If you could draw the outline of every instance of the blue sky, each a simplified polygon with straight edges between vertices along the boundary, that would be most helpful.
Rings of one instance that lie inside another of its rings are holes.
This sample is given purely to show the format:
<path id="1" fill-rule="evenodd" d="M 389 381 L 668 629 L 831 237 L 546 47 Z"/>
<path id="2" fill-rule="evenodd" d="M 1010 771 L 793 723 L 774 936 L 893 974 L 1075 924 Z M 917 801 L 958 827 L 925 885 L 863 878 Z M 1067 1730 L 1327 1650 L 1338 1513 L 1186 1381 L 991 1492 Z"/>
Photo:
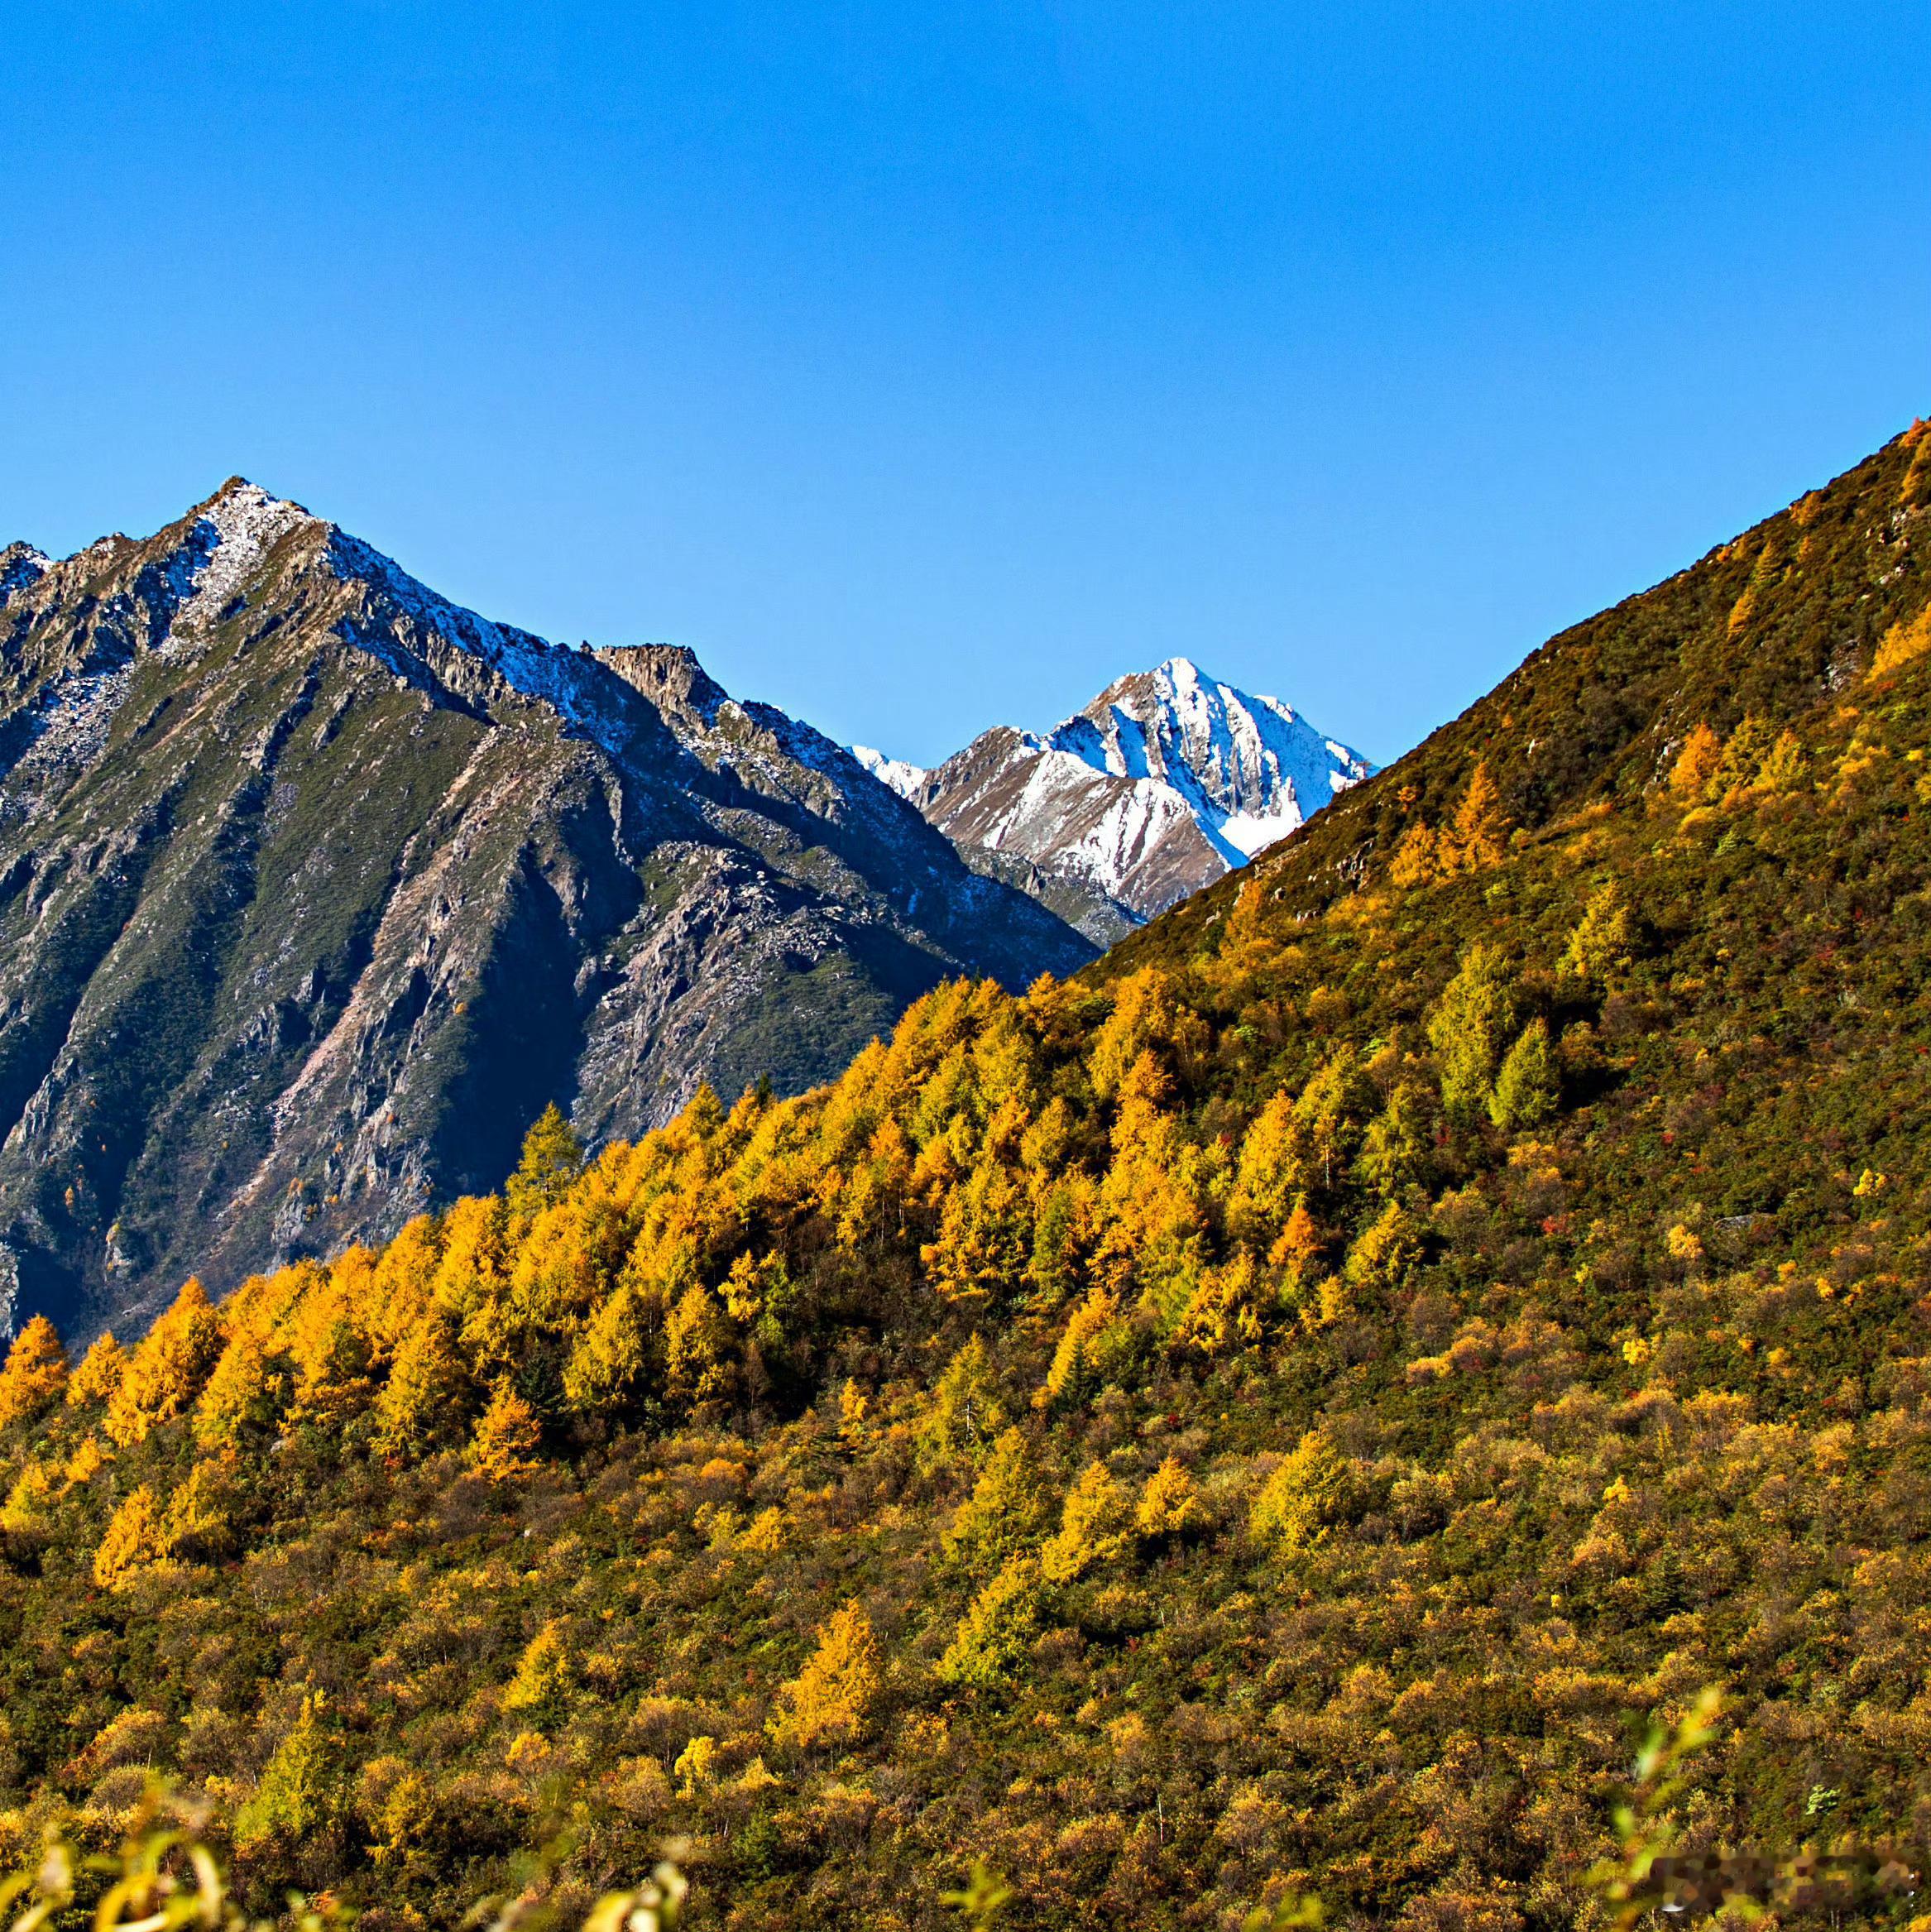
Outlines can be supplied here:
<path id="1" fill-rule="evenodd" d="M 1931 410 L 1931 11 L 1919 4 L 1242 4 L 489 6 L 94 0 L 8 10 L 0 170 L 8 233 L 0 322 L 0 530 L 65 552 L 108 529 L 156 529 L 237 470 L 347 525 L 448 595 L 555 638 L 689 642 L 727 685 L 903 755 L 932 760 L 994 721 L 1047 725 L 1119 673 L 1181 652 L 1387 759 L 1469 702 L 1550 631 L 1665 574 Z"/>

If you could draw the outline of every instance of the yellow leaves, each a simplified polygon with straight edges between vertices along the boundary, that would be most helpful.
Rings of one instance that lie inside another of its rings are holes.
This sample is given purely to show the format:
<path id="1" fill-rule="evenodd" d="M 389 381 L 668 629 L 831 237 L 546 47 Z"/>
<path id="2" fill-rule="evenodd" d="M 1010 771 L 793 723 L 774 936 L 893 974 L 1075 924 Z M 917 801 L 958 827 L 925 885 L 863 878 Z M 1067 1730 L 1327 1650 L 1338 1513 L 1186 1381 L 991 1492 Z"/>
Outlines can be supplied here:
<path id="1" fill-rule="evenodd" d="M 486 1408 L 477 1423 L 469 1447 L 468 1460 L 477 1474 L 494 1482 L 509 1482 L 532 1474 L 540 1466 L 534 1456 L 541 1440 L 541 1426 L 533 1408 L 506 1379 L 497 1383 Z"/>
<path id="2" fill-rule="evenodd" d="M 1874 654 L 1868 674 L 1874 678 L 1887 676 L 1931 652 L 1931 604 L 1912 618 L 1894 624 L 1881 640 Z"/>
<path id="3" fill-rule="evenodd" d="M 1438 842 L 1443 870 L 1449 875 L 1467 874 L 1493 867 L 1506 856 L 1511 823 L 1502 808 L 1500 795 L 1485 760 L 1478 762 L 1450 826 L 1444 830 Z"/>
<path id="4" fill-rule="evenodd" d="M 855 1599 L 848 1601 L 818 1632 L 817 1648 L 798 1677 L 782 1685 L 779 1695 L 786 1709 L 771 1720 L 769 1731 L 774 1743 L 803 1750 L 857 1743 L 864 1734 L 881 1684 L 877 1647 L 870 1623 Z"/>
<path id="5" fill-rule="evenodd" d="M 120 1384 L 130 1359 L 109 1330 L 97 1339 L 69 1380 L 65 1399 L 69 1407 L 106 1400 Z"/>
<path id="6" fill-rule="evenodd" d="M 36 1536 L 48 1527 L 51 1505 L 57 1493 L 53 1472 L 36 1458 L 25 1464 L 8 1491 L 3 1504 L 0 1504 L 0 1532 L 17 1536 Z"/>
<path id="7" fill-rule="evenodd" d="M 171 1496 L 160 1534 L 164 1555 L 211 1561 L 229 1554 L 235 1546 L 232 1489 L 225 1466 L 213 1460 L 204 1460 L 194 1464 L 188 1479 Z"/>
<path id="8" fill-rule="evenodd" d="M 1005 1409 L 999 1397 L 990 1355 L 982 1336 L 975 1334 L 955 1354 L 940 1378 L 929 1412 L 915 1440 L 917 1465 L 922 1474 L 937 1473 L 962 1455 L 975 1460 L 1005 1427 Z"/>
<path id="9" fill-rule="evenodd" d="M 1222 1355 L 1235 1349 L 1258 1345 L 1263 1336 L 1262 1305 L 1267 1289 L 1252 1252 L 1243 1248 L 1226 1264 L 1203 1270 L 1198 1285 L 1181 1316 L 1172 1339 L 1180 1346 L 1192 1348 L 1210 1357 Z"/>
<path id="10" fill-rule="evenodd" d="M 1773 735 L 1768 723 L 1747 714 L 1726 741 L 1705 723 L 1699 723 L 1688 738 L 1672 769 L 1669 780 L 1671 791 L 1683 805 L 1720 804 L 1727 808 L 1794 790 L 1803 778 L 1806 758 L 1799 739 L 1787 727 Z M 1684 824 L 1694 823 L 1697 815 L 1693 813 Z"/>
<path id="11" fill-rule="evenodd" d="M 1071 1584 L 1093 1567 L 1117 1560 L 1128 1548 L 1127 1528 L 1133 1515 L 1133 1498 L 1100 1461 L 1090 1462 L 1064 1501 L 1059 1529 L 1039 1552 L 1041 1572 L 1047 1583 L 1060 1585 Z"/>
<path id="12" fill-rule="evenodd" d="M 1106 1354 L 1105 1340 L 1121 1314 L 1118 1299 L 1109 1289 L 1098 1285 L 1074 1308 L 1057 1346 L 1042 1392 L 1047 1401 L 1077 1399 L 1100 1375 Z"/>
<path id="13" fill-rule="evenodd" d="M 190 1278 L 137 1348 L 109 1399 L 105 1422 L 108 1435 L 123 1448 L 144 1441 L 152 1428 L 186 1413 L 223 1347 L 220 1322 L 198 1279 Z"/>
<path id="14" fill-rule="evenodd" d="M 443 1308 L 431 1306 L 402 1338 L 376 1406 L 376 1445 L 387 1455 L 420 1456 L 460 1426 L 469 1382 L 467 1371 L 457 1349 L 454 1318 Z"/>
<path id="15" fill-rule="evenodd" d="M 323 1699 L 319 1694 L 304 1698 L 299 1720 L 278 1744 L 254 1792 L 236 1816 L 234 1835 L 237 1848 L 280 1835 L 299 1840 L 320 1825 L 328 1812 L 330 1781 L 327 1746 L 321 1722 Z"/>
<path id="16" fill-rule="evenodd" d="M 1723 741 L 1708 722 L 1699 722 L 1690 733 L 1672 767 L 1669 781 L 1671 790 L 1687 803 L 1703 798 L 1722 761 Z"/>
<path id="17" fill-rule="evenodd" d="M 249 1426 L 266 1424 L 272 1416 L 282 1377 L 271 1373 L 261 1337 L 252 1326 L 232 1335 L 195 1406 L 192 1427 L 197 1445 L 207 1449 L 237 1445 Z"/>
<path id="18" fill-rule="evenodd" d="M 1036 1469 L 1034 1451 L 1017 1426 L 1000 1434 L 968 1500 L 961 1507 L 942 1541 L 946 1558 L 973 1570 L 989 1571 L 1035 1541 L 1045 1520 L 1046 1505 Z"/>
<path id="19" fill-rule="evenodd" d="M 1149 966 L 1126 976 L 1114 985 L 1113 1010 L 1095 1033 L 1087 1062 L 1095 1093 L 1103 1099 L 1114 1099 L 1143 1055 L 1150 1055 L 1155 1071 L 1167 1070 L 1175 1060 L 1198 1049 L 1206 1035 L 1204 1023 L 1181 1000 L 1177 982 L 1161 969 Z M 1150 1076 L 1143 1070 L 1139 1077 L 1143 1086 Z"/>
<path id="20" fill-rule="evenodd" d="M 1168 1456 L 1152 1474 L 1143 1490 L 1134 1512 L 1134 1528 L 1140 1536 L 1151 1539 L 1176 1537 L 1199 1532 L 1208 1527 L 1209 1516 L 1199 1497 L 1191 1473 L 1175 1457 Z"/>
<path id="21" fill-rule="evenodd" d="M 1425 823 L 1418 822 L 1411 825 L 1402 836 L 1390 864 L 1388 878 L 1394 886 L 1406 889 L 1428 885 L 1444 875 L 1438 838 L 1434 830 Z"/>
<path id="22" fill-rule="evenodd" d="M 1512 826 L 1486 760 L 1473 766 L 1467 787 L 1448 822 L 1438 832 L 1420 820 L 1408 826 L 1391 860 L 1388 876 L 1392 885 L 1404 889 L 1425 885 L 1440 880 L 1476 873 L 1497 865 L 1507 855 Z"/>
<path id="23" fill-rule="evenodd" d="M 936 1240 L 922 1247 L 921 1258 L 933 1286 L 951 1302 L 973 1305 L 1003 1297 L 1015 1289 L 1024 1277 L 1030 1257 L 1033 1230 L 1027 1190 L 1010 1168 L 985 1161 L 946 1194 Z"/>
<path id="24" fill-rule="evenodd" d="M 1621 1353 L 1625 1362 L 1633 1368 L 1641 1368 L 1650 1360 L 1654 1352 L 1652 1345 L 1647 1339 L 1641 1335 L 1632 1335 L 1622 1344 Z"/>
<path id="25" fill-rule="evenodd" d="M 1678 1222 L 1667 1230 L 1665 1239 L 1665 1251 L 1673 1260 L 1686 1264 L 1699 1263 L 1704 1256 L 1703 1245 L 1699 1237 L 1686 1225 Z"/>
<path id="26" fill-rule="evenodd" d="M 1029 1556 L 1010 1559 L 981 1589 L 959 1623 L 953 1640 L 942 1657 L 935 1672 L 942 1681 L 973 1689 L 993 1687 L 1009 1679 L 1022 1661 L 1038 1621 L 1041 1575 L 1039 1563 Z"/>
<path id="27" fill-rule="evenodd" d="M 0 1427 L 26 1418 L 61 1395 L 68 1379 L 68 1363 L 57 1331 L 46 1316 L 36 1315 L 27 1322 L 13 1342 L 0 1373 Z"/>
<path id="28" fill-rule="evenodd" d="M 1249 1516 L 1249 1532 L 1255 1541 L 1284 1555 L 1295 1556 L 1320 1543 L 1347 1489 L 1347 1466 L 1322 1431 L 1304 1433 L 1295 1450 L 1277 1466 L 1257 1496 Z"/>
<path id="29" fill-rule="evenodd" d="M 523 1651 L 517 1668 L 502 1695 L 502 1707 L 506 1712 L 539 1710 L 547 1708 L 568 1689 L 572 1676 L 571 1661 L 562 1623 L 553 1619 L 546 1622 Z"/>
<path id="30" fill-rule="evenodd" d="M 707 1733 L 692 1737 L 672 1767 L 673 1775 L 679 1780 L 677 1796 L 688 1803 L 707 1795 L 716 1785 L 719 1754 L 716 1738 Z"/>
<path id="31" fill-rule="evenodd" d="M 667 1383 L 676 1393 L 695 1404 L 714 1399 L 726 1393 L 731 1383 L 730 1355 L 736 1339 L 722 1304 L 710 1288 L 699 1281 L 687 1287 L 671 1310 L 665 1328 Z"/>
<path id="32" fill-rule="evenodd" d="M 1612 878 L 1595 889 L 1586 901 L 1583 915 L 1572 932 L 1557 968 L 1558 976 L 1598 985 L 1604 982 L 1613 970 L 1627 964 L 1627 955 L 1632 942 L 1631 918 L 1617 881 Z"/>
<path id="33" fill-rule="evenodd" d="M 164 1517 L 152 1488 L 142 1484 L 127 1494 L 108 1523 L 91 1567 L 94 1582 L 103 1588 L 118 1592 L 129 1587 L 143 1572 L 163 1559 L 165 1546 Z"/>

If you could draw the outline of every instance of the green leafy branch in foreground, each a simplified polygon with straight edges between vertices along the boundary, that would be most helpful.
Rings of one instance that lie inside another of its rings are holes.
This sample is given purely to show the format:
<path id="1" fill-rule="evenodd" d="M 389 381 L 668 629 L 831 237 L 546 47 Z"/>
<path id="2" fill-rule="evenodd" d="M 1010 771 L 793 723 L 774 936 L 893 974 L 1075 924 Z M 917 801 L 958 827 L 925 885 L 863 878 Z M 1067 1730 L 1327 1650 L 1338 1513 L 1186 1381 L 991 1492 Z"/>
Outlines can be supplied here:
<path id="1" fill-rule="evenodd" d="M 1690 1786 L 1689 1766 L 1715 1738 L 1723 1706 L 1720 1690 L 1712 1686 L 1701 1693 L 1673 1730 L 1655 1723 L 1636 1759 L 1634 1797 L 1613 1815 L 1621 1850 L 1591 1869 L 1587 1882 L 1613 1909 L 1617 1932 L 1628 1932 L 1650 1911 L 1699 1915 L 1727 1912 L 1751 1921 L 1771 1910 L 1783 1915 L 1868 1910 L 1905 1899 L 1918 1891 L 1928 1860 L 1924 1848 L 1844 1842 L 1827 1851 L 1808 1850 L 1782 1858 L 1756 1849 L 1680 1851 L 1670 1809 Z"/>
<path id="2" fill-rule="evenodd" d="M 1620 1849 L 1591 1868 L 1585 1881 L 1628 1932 L 1650 1911 L 1699 1916 L 1723 1913 L 1751 1922 L 1773 1910 L 1784 1916 L 1878 1910 L 1916 1895 L 1928 1862 L 1922 1848 L 1852 1843 L 1780 1857 L 1758 1851 L 1680 1851 L 1673 1807 L 1692 1788 L 1694 1762 L 1715 1739 L 1723 1707 L 1719 1690 L 1705 1689 L 1673 1728 L 1655 1723 L 1636 1759 L 1632 1797 L 1613 1814 Z M 334 1895 L 287 1894 L 288 1913 L 279 1920 L 251 1919 L 234 1900 L 219 1862 L 203 1838 L 208 1815 L 156 1779 L 134 1811 L 118 1856 L 91 1855 L 50 1833 L 38 1863 L 0 1880 L 0 1932 L 43 1932 L 75 1911 L 89 1911 L 95 1932 L 347 1932 L 357 1913 Z M 678 1841 L 640 1886 L 601 1896 L 582 1920 L 581 1932 L 675 1932 L 689 1887 L 678 1862 L 687 1848 Z M 530 1856 L 514 1896 L 482 1899 L 463 1919 L 464 1932 L 549 1932 L 559 1916 L 545 1896 L 569 1845 L 561 1838 Z M 1017 1893 L 1003 1876 L 976 1860 L 964 1887 L 940 1896 L 960 1914 L 967 1932 L 989 1932 Z M 1241 1932 L 1320 1932 L 1327 1915 L 1318 1896 L 1291 1891 L 1243 1919 Z"/>
<path id="3" fill-rule="evenodd" d="M 288 1914 L 278 1920 L 252 1920 L 236 1902 L 219 1862 L 203 1837 L 208 1815 L 156 1780 L 135 1810 L 117 1857 L 85 1854 L 66 1839 L 50 1834 L 37 1864 L 0 1879 L 0 1928 L 5 1932 L 43 1932 L 79 1910 L 89 1910 L 95 1932 L 347 1932 L 357 1916 L 352 1908 L 332 1895 L 288 1894 Z M 688 1888 L 673 1848 L 647 1881 L 634 1889 L 610 1892 L 599 1898 L 582 1920 L 582 1932 L 674 1932 Z M 541 1898 L 542 1887 L 561 1857 L 553 1848 L 536 1855 L 522 1889 L 511 1899 L 481 1901 L 463 1921 L 467 1932 L 539 1932 L 552 1917 Z"/>

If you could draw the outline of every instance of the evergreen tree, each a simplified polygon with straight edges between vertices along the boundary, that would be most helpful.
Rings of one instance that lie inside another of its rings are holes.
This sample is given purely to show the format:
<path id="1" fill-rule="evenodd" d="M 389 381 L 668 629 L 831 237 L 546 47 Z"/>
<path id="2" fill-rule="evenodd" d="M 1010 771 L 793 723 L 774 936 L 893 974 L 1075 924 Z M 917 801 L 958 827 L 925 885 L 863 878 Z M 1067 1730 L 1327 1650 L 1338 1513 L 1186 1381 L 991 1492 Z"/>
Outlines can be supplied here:
<path id="1" fill-rule="evenodd" d="M 332 1808 L 328 1746 L 320 1720 L 321 1697 L 304 1697 L 299 1720 L 278 1744 L 254 1791 L 236 1815 L 234 1834 L 237 1847 L 247 1847 L 278 1835 L 299 1843 L 326 1822 Z"/>
<path id="2" fill-rule="evenodd" d="M 1504 1060 L 1487 1105 L 1493 1124 L 1506 1131 L 1534 1128 L 1553 1116 L 1559 1096 L 1559 1084 L 1545 1023 L 1538 1016 L 1520 1035 Z"/>
<path id="3" fill-rule="evenodd" d="M 1503 958 L 1497 948 L 1478 942 L 1464 952 L 1459 970 L 1428 1019 L 1427 1033 L 1435 1053 L 1444 1110 L 1453 1124 L 1464 1128 L 1473 1125 L 1484 1112 L 1502 1049 L 1513 1017 L 1515 1000 Z"/>

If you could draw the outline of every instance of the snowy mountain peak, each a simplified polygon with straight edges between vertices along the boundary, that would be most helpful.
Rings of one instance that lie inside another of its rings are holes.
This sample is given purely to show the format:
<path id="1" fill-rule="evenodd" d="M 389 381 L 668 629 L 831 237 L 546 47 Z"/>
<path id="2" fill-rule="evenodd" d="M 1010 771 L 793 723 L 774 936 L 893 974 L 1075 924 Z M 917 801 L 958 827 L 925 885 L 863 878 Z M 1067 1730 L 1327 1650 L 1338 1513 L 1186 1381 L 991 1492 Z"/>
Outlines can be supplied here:
<path id="1" fill-rule="evenodd" d="M 851 755 L 864 769 L 902 797 L 916 803 L 917 793 L 929 775 L 926 769 L 904 760 L 895 760 L 871 747 L 855 744 L 849 748 Z"/>
<path id="2" fill-rule="evenodd" d="M 999 726 L 929 773 L 867 753 L 868 767 L 902 791 L 964 849 L 978 851 L 1061 911 L 1083 899 L 1082 928 L 1103 941 L 1154 914 L 1291 833 L 1340 791 L 1370 775 L 1374 767 L 1351 748 L 1314 730 L 1291 706 L 1274 697 L 1251 695 L 1214 677 L 1188 656 L 1173 655 L 1152 669 L 1119 678 L 1083 709 L 1042 735 Z"/>
<path id="3" fill-rule="evenodd" d="M 0 603 L 4 603 L 11 596 L 37 581 L 50 566 L 50 559 L 33 546 L 23 542 L 17 542 L 0 549 Z"/>

